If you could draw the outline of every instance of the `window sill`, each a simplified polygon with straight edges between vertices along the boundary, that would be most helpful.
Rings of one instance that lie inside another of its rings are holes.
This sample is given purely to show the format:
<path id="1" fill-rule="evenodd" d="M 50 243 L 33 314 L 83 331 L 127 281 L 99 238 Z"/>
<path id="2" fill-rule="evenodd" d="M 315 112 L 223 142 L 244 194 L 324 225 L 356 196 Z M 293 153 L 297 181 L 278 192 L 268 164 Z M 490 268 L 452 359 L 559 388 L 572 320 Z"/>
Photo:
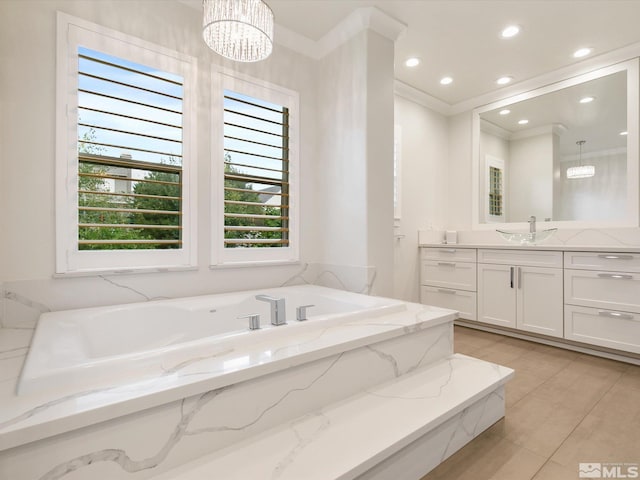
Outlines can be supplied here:
<path id="1" fill-rule="evenodd" d="M 88 270 L 59 273 L 54 273 L 52 278 L 64 278 L 87 277 L 96 277 L 108 275 L 148 274 L 149 273 L 181 272 L 190 271 L 197 271 L 199 267 L 193 266 L 173 266 L 171 267 L 144 267 L 122 268 L 110 269 Z"/>
<path id="2" fill-rule="evenodd" d="M 269 260 L 265 261 L 258 261 L 236 262 L 229 262 L 212 265 L 208 266 L 210 270 L 241 268 L 266 267 L 273 266 L 286 266 L 299 265 L 303 263 L 298 260 L 274 260 L 272 261 Z"/>

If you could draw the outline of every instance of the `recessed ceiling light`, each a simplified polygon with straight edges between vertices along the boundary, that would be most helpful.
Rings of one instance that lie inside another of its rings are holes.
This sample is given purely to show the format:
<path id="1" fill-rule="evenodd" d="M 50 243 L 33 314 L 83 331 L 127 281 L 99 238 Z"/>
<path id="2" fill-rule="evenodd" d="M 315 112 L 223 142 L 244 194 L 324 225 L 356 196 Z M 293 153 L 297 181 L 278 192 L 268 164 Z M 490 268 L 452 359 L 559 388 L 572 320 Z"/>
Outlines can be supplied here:
<path id="1" fill-rule="evenodd" d="M 507 115 L 512 112 L 508 109 L 504 109 L 499 112 L 500 115 Z"/>
<path id="2" fill-rule="evenodd" d="M 583 104 L 589 103 L 595 100 L 595 97 L 587 96 L 580 99 L 579 102 Z"/>
<path id="3" fill-rule="evenodd" d="M 502 30 L 501 35 L 502 38 L 509 38 L 513 37 L 519 33 L 520 31 L 520 27 L 516 25 L 511 25 L 506 27 L 506 28 Z"/>
<path id="4" fill-rule="evenodd" d="M 420 64 L 420 59 L 415 57 L 410 57 L 412 58 L 408 58 L 405 62 L 405 65 L 408 67 L 414 67 Z"/>
<path id="5" fill-rule="evenodd" d="M 586 48 L 581 48 L 577 50 L 573 53 L 573 57 L 576 58 L 581 58 L 586 56 L 590 54 L 593 50 L 592 48 L 584 47 Z"/>
<path id="6" fill-rule="evenodd" d="M 527 124 L 530 122 L 526 119 L 523 119 L 518 121 L 518 124 L 523 125 Z"/>
<path id="7" fill-rule="evenodd" d="M 623 136 L 627 136 L 628 135 L 628 131 L 621 131 L 619 135 Z"/>
<path id="8" fill-rule="evenodd" d="M 508 76 L 504 76 L 499 78 L 495 82 L 500 85 L 505 85 L 509 83 L 513 80 L 513 77 Z"/>
<path id="9" fill-rule="evenodd" d="M 440 80 L 440 84 L 445 85 L 451 84 L 453 81 L 452 77 L 446 76 Z"/>

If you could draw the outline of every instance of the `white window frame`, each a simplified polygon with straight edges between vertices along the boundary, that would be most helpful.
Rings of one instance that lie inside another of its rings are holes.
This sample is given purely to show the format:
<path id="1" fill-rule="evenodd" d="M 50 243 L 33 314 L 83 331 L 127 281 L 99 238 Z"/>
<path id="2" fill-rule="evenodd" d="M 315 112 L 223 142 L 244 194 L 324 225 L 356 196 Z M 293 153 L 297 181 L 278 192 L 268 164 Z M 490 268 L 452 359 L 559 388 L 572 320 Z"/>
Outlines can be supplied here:
<path id="1" fill-rule="evenodd" d="M 63 13 L 57 12 L 57 72 L 56 99 L 57 103 L 56 160 L 56 274 L 61 275 L 109 272 L 184 269 L 191 269 L 197 266 L 197 234 L 196 225 L 197 213 L 196 170 L 197 166 L 195 122 L 196 114 L 196 62 L 195 58 Z M 180 75 L 184 79 L 183 122 L 182 208 L 183 216 L 182 248 L 161 250 L 78 250 L 78 148 L 77 121 L 78 117 L 77 72 L 78 45 L 107 54 Z"/>
<path id="2" fill-rule="evenodd" d="M 299 262 L 299 127 L 300 121 L 298 92 L 223 68 L 212 67 L 212 121 L 211 210 L 212 214 L 211 231 L 211 267 L 269 265 Z M 224 90 L 230 90 L 289 108 L 290 117 L 289 132 L 289 223 L 289 246 L 270 248 L 224 248 L 224 108 L 223 104 Z"/>

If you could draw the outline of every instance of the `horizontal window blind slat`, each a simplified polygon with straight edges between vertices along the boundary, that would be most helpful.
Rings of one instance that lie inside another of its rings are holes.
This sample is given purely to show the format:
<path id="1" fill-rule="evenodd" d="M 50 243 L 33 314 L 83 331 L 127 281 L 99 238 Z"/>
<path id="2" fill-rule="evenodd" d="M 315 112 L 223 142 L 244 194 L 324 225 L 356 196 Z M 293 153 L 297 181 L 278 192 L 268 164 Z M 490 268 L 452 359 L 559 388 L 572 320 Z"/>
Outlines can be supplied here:
<path id="1" fill-rule="evenodd" d="M 226 244 L 281 244 L 288 245 L 290 240 L 286 239 L 254 239 L 244 238 L 242 239 L 225 239 L 224 242 Z"/>
<path id="2" fill-rule="evenodd" d="M 260 154 L 251 153 L 246 151 L 242 151 L 228 148 L 225 148 L 225 152 L 242 154 L 245 155 L 249 155 L 254 157 L 268 159 L 282 161 L 286 161 L 281 157 L 276 157 Z"/>
<path id="3" fill-rule="evenodd" d="M 240 167 L 245 167 L 258 170 L 262 170 L 276 172 L 281 173 L 286 172 L 286 170 L 269 168 L 262 166 L 258 166 L 240 163 L 232 162 L 225 162 L 225 165 Z"/>
<path id="4" fill-rule="evenodd" d="M 103 174 L 83 173 L 82 172 L 77 175 L 80 177 L 87 178 L 106 179 L 123 181 L 132 182 L 154 184 L 179 186 L 182 185 L 178 182 L 163 181 L 148 179 L 138 179 L 129 177 L 125 177 L 114 175 Z"/>
<path id="5" fill-rule="evenodd" d="M 241 231 L 254 232 L 252 231 L 259 232 L 288 232 L 289 230 L 288 228 L 276 227 L 251 226 L 250 226 L 224 226 L 225 231 Z"/>
<path id="6" fill-rule="evenodd" d="M 171 200 L 180 201 L 181 197 L 174 196 L 152 195 L 142 194 L 114 192 L 99 191 L 89 190 L 78 190 L 78 193 L 82 195 L 111 196 L 109 197 L 123 197 L 135 199 L 148 199 Z"/>
<path id="7" fill-rule="evenodd" d="M 182 244 L 182 240 L 167 240 L 159 239 L 121 240 L 110 239 L 106 240 L 80 240 L 77 242 L 81 245 L 89 245 L 93 244 L 100 245 L 110 244 L 119 245 L 133 245 L 138 244 L 142 245 L 147 244 Z"/>
<path id="8" fill-rule="evenodd" d="M 283 181 L 266 177 L 261 177 L 253 176 L 238 174 L 230 175 L 232 174 L 225 174 L 224 178 L 227 180 L 238 181 L 250 183 L 255 183 L 273 185 L 288 185 L 288 182 Z M 254 189 L 254 193 L 260 193 L 260 192 Z"/>
<path id="9" fill-rule="evenodd" d="M 251 218 L 262 219 L 283 220 L 287 220 L 290 218 L 287 216 L 270 215 L 264 214 L 253 214 L 225 213 L 224 216 L 226 218 Z"/>
<path id="10" fill-rule="evenodd" d="M 81 162 L 96 164 L 129 168 L 143 170 L 147 170 L 179 174 L 183 171 L 180 166 L 163 163 L 158 163 L 129 159 L 120 157 L 118 158 L 85 153 L 80 153 L 78 157 Z"/>
<path id="11" fill-rule="evenodd" d="M 120 118 L 124 118 L 154 124 L 178 129 L 182 129 L 181 125 L 172 124 L 150 119 L 117 113 L 112 111 L 108 111 L 90 107 L 84 106 L 79 106 L 80 109 L 90 111 L 97 113 L 115 116 Z"/>
<path id="12" fill-rule="evenodd" d="M 182 215 L 182 212 L 178 211 L 170 210 L 138 209 L 134 208 L 118 208 L 106 207 L 98 206 L 100 207 L 86 206 L 79 206 L 79 211 L 92 211 L 99 212 L 97 211 L 116 213 L 142 213 L 164 215 Z"/>
<path id="13" fill-rule="evenodd" d="M 245 125 L 238 124 L 224 121 L 224 126 L 228 126 L 242 129 L 255 132 L 257 133 L 269 135 L 282 138 L 288 138 L 288 135 L 284 135 L 280 133 L 275 133 L 262 130 L 255 128 L 249 127 Z"/>
<path id="14" fill-rule="evenodd" d="M 78 125 L 84 127 L 99 130 L 104 130 L 112 132 L 125 134 L 129 135 L 133 135 L 137 137 L 141 137 L 151 139 L 177 143 L 181 144 L 183 140 L 179 139 L 173 139 L 165 137 L 124 130 L 94 124 L 90 124 L 79 122 Z"/>
<path id="15" fill-rule="evenodd" d="M 224 95 L 224 98 L 230 100 L 259 108 L 273 112 L 281 114 L 283 113 L 282 109 L 276 109 L 264 106 L 257 103 L 252 102 L 245 99 L 240 98 L 236 96 L 228 95 Z"/>
<path id="16" fill-rule="evenodd" d="M 280 145 L 276 145 L 247 139 L 230 135 L 224 135 L 224 138 L 227 139 L 236 140 L 252 144 L 279 149 L 289 149 L 286 147 L 284 147 Z"/>
<path id="17" fill-rule="evenodd" d="M 123 150 L 155 154 L 159 155 L 163 155 L 172 158 L 182 158 L 181 154 L 169 152 L 153 150 L 138 148 L 140 147 L 127 146 L 105 143 L 94 141 L 89 141 L 81 139 L 77 142 L 82 145 L 87 145 L 97 147 L 103 147 L 114 148 Z M 157 163 L 148 162 L 151 164 L 155 164 Z M 114 156 L 109 158 L 115 158 Z"/>
<path id="18" fill-rule="evenodd" d="M 182 100 L 182 97 L 169 94 L 152 89 L 150 89 L 132 84 L 115 80 L 110 78 L 104 77 L 97 75 L 92 74 L 82 71 L 78 71 L 79 75 L 86 77 L 95 79 L 101 81 L 107 82 L 111 84 L 123 86 L 145 92 L 170 98 L 177 100 Z"/>
<path id="19" fill-rule="evenodd" d="M 226 191 L 240 192 L 249 193 L 265 194 L 272 195 L 276 195 L 280 196 L 287 197 L 290 195 L 288 193 L 278 192 L 267 192 L 258 190 L 246 189 L 231 187 L 225 186 L 224 189 Z"/>
<path id="20" fill-rule="evenodd" d="M 139 101 L 135 101 L 130 99 L 125 98 L 96 91 L 79 88 L 78 91 L 79 92 L 97 96 L 108 99 L 120 101 L 131 104 L 168 112 L 175 114 L 182 114 L 181 110 L 170 109 L 172 108 L 163 107 Z"/>
<path id="21" fill-rule="evenodd" d="M 179 86 L 184 84 L 180 81 L 172 80 L 164 77 L 146 72 L 119 64 L 111 62 L 101 59 L 86 54 L 78 53 L 78 58 L 120 69 L 126 71 L 158 80 Z"/>
<path id="22" fill-rule="evenodd" d="M 271 120 L 265 118 L 252 115 L 238 111 L 236 111 L 229 109 L 225 108 L 223 112 L 229 113 L 247 118 L 272 124 L 280 126 L 282 126 L 285 124 L 283 122 L 279 122 Z"/>
<path id="23" fill-rule="evenodd" d="M 181 230 L 183 226 L 175 225 L 167 225 L 145 224 L 128 224 L 124 223 L 118 224 L 96 223 L 79 223 L 78 226 L 80 228 L 114 228 L 137 229 L 150 229 L 173 230 Z"/>

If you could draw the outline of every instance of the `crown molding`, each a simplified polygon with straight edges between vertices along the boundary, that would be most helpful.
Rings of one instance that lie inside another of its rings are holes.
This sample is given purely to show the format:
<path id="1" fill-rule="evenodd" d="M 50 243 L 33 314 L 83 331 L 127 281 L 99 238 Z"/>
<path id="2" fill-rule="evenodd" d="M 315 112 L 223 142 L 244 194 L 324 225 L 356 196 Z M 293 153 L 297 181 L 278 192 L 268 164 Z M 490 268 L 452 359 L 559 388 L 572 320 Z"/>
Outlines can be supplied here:
<path id="1" fill-rule="evenodd" d="M 321 38 L 317 41 L 312 40 L 276 23 L 275 42 L 287 48 L 317 60 L 322 58 L 364 30 L 371 30 L 394 42 L 406 31 L 407 25 L 403 23 L 374 7 L 363 7 L 355 10 L 341 21 Z"/>
<path id="2" fill-rule="evenodd" d="M 396 79 L 394 83 L 394 92 L 396 95 L 423 106 L 446 116 L 451 115 L 451 105 L 424 92 Z"/>
<path id="3" fill-rule="evenodd" d="M 508 99 L 557 82 L 581 75 L 618 63 L 630 60 L 640 56 L 640 42 L 638 42 L 579 62 L 532 78 L 492 92 L 482 95 L 451 105 L 451 111 L 450 115 L 454 115 L 472 110 L 500 100 Z"/>

